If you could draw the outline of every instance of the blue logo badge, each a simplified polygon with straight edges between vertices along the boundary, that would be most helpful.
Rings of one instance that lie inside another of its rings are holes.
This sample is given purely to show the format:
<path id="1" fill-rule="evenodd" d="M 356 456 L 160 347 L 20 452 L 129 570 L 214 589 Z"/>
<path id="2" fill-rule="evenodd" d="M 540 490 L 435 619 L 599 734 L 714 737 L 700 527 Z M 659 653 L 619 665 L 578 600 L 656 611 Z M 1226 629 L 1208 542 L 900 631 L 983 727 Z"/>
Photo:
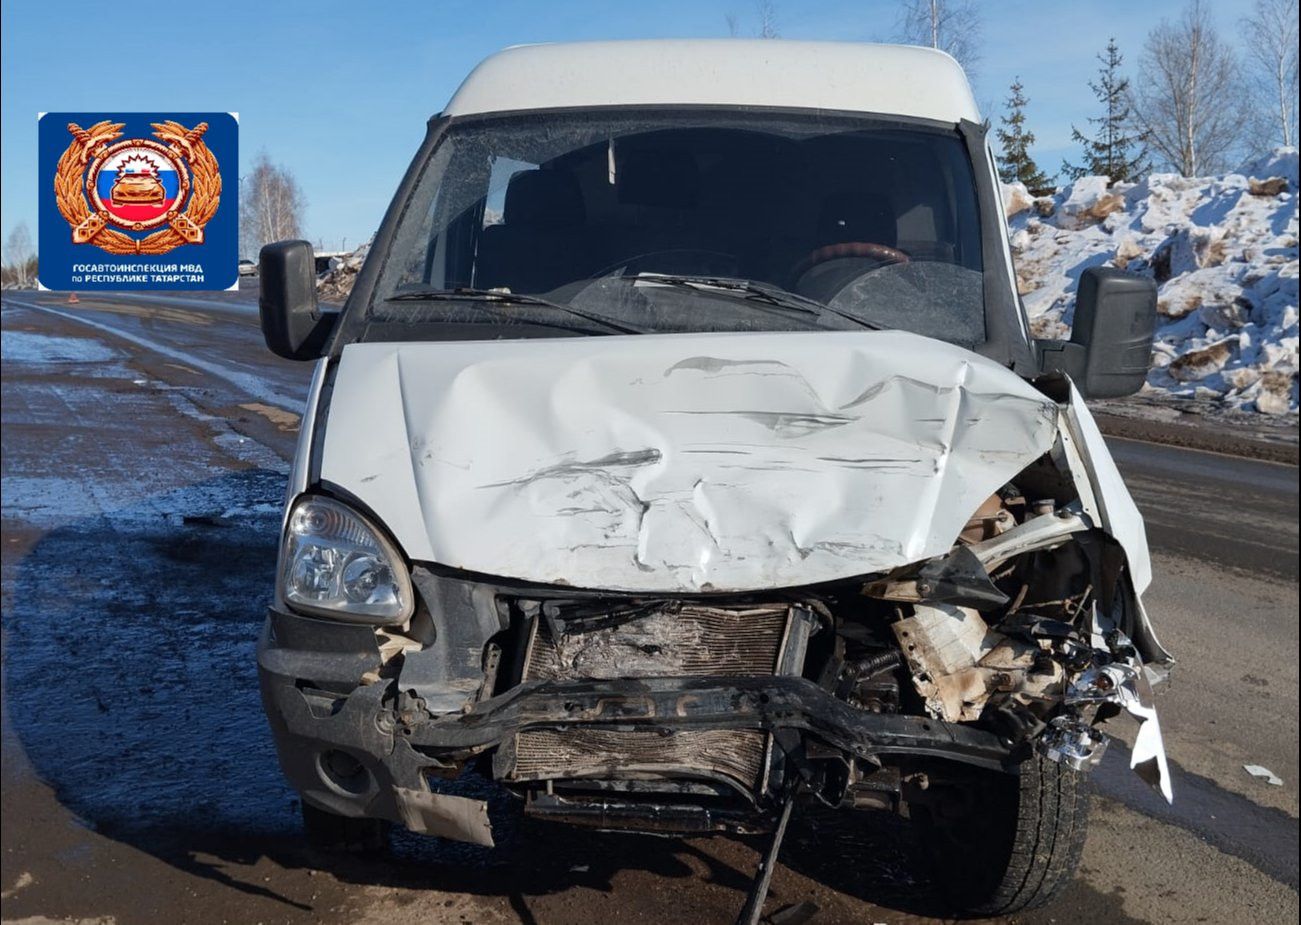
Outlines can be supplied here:
<path id="1" fill-rule="evenodd" d="M 39 280 L 43 288 L 64 290 L 214 290 L 234 287 L 238 280 L 238 124 L 231 113 L 45 113 L 39 118 L 40 182 Z"/>

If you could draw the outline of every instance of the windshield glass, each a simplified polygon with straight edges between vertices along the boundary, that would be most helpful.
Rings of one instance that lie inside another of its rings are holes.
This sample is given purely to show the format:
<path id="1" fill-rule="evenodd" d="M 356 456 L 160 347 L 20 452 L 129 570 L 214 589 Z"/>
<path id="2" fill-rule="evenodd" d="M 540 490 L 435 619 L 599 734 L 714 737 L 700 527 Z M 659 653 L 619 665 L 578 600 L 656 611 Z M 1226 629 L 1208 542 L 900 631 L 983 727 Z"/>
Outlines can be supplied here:
<path id="1" fill-rule="evenodd" d="M 549 323 L 559 332 L 597 328 L 602 317 L 617 322 L 603 332 L 895 327 L 973 347 L 986 339 L 979 227 L 974 174 L 958 131 L 816 113 L 657 112 L 606 110 L 581 113 L 544 112 L 454 122 L 433 151 L 397 229 L 368 317 L 374 322 Z"/>

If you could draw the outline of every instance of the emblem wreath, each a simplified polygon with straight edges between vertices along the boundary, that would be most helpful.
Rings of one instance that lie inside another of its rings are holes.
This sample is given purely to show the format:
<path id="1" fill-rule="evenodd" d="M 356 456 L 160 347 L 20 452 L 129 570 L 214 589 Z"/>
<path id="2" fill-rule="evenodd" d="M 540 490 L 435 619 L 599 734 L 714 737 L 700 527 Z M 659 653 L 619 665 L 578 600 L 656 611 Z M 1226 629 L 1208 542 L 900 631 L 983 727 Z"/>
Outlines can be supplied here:
<path id="1" fill-rule="evenodd" d="M 104 120 L 84 130 L 74 122 L 67 125 L 73 140 L 60 158 L 56 169 L 54 184 L 58 210 L 72 227 L 74 244 L 90 243 L 112 254 L 160 255 L 186 244 L 203 243 L 203 227 L 214 215 L 219 204 L 222 183 L 217 160 L 201 138 L 208 128 L 206 121 L 189 130 L 175 120 L 151 124 L 156 138 L 189 167 L 193 178 L 192 190 L 186 210 L 167 213 L 168 226 L 139 239 L 109 227 L 107 213 L 93 211 L 85 195 L 83 177 L 90 161 L 103 155 L 109 144 L 121 136 L 124 124 Z"/>

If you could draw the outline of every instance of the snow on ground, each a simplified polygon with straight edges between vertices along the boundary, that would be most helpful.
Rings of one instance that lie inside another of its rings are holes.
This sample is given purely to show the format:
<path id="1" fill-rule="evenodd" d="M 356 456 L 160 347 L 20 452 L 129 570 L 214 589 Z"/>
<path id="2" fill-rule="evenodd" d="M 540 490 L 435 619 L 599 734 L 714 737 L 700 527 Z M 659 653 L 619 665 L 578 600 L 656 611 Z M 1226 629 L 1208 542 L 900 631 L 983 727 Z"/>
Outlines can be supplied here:
<path id="1" fill-rule="evenodd" d="M 1143 393 L 1155 398 L 1215 400 L 1231 408 L 1279 415 L 1298 408 L 1298 155 L 1295 149 L 1282 148 L 1234 173 L 1216 177 L 1185 178 L 1172 174 L 1154 174 L 1140 183 L 1108 186 L 1104 177 L 1084 177 L 1049 197 L 1032 198 L 1020 183 L 1003 188 L 1019 284 L 1036 337 L 1068 337 L 1077 282 L 1082 271 L 1093 266 L 1116 266 L 1154 278 L 1159 286 L 1158 325 L 1152 369 Z"/>
<path id="2" fill-rule="evenodd" d="M 370 247 L 370 240 L 351 253 L 344 256 L 331 258 L 329 269 L 317 277 L 318 296 L 325 301 L 342 302 L 346 300 L 352 289 Z"/>
<path id="3" fill-rule="evenodd" d="M 6 330 L 0 344 L 0 356 L 4 363 L 64 363 L 75 364 L 79 369 L 81 365 L 118 359 L 122 356 L 118 351 L 97 341 L 35 333 L 19 330 Z"/>

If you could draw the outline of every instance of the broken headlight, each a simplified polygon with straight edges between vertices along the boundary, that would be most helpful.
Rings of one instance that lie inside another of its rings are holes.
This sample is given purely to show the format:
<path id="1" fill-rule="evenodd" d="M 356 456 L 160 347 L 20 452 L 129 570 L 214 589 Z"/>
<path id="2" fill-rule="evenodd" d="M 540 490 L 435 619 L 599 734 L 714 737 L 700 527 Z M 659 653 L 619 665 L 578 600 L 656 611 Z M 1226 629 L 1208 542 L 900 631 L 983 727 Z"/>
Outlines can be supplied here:
<path id="1" fill-rule="evenodd" d="M 396 549 L 364 518 L 341 503 L 323 497 L 309 496 L 297 500 L 290 513 L 280 554 L 279 589 L 282 600 L 298 611 L 342 619 L 386 625 L 405 622 L 413 610 L 413 594 L 407 569 Z"/>

